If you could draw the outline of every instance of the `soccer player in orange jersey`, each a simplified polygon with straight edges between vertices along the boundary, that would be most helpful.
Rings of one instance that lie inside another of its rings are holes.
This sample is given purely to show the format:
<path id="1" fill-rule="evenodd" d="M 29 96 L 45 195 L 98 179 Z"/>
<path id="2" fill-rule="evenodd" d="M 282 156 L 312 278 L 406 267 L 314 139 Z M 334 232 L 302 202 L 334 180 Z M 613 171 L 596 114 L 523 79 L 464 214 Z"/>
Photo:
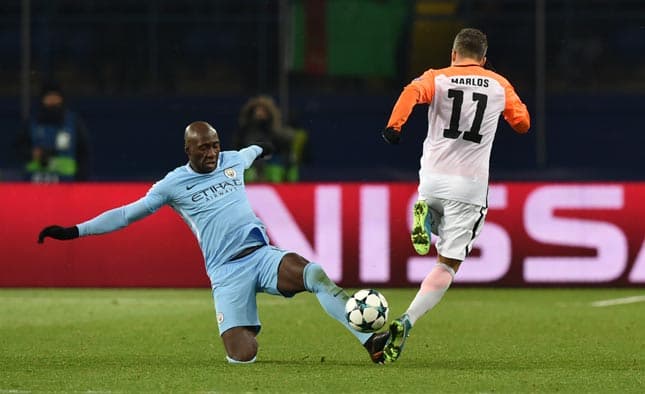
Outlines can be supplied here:
<path id="1" fill-rule="evenodd" d="M 404 88 L 394 107 L 383 135 L 384 139 L 391 144 L 398 144 L 403 126 L 416 104 L 428 104 L 428 129 L 420 162 L 418 193 L 419 197 L 413 208 L 414 220 L 411 237 L 416 252 L 422 255 L 429 253 L 431 232 L 440 237 L 436 242 L 438 262 L 422 282 L 418 292 L 405 313 L 390 324 L 391 341 L 384 349 L 386 360 L 391 362 L 398 359 L 412 327 L 419 318 L 437 304 L 451 284 L 461 263 L 469 253 L 482 228 L 487 212 L 487 198 L 490 154 L 500 114 L 517 133 L 526 133 L 530 126 L 530 117 L 526 107 L 516 93 L 512 85 L 502 76 L 484 67 L 488 45 L 486 35 L 477 29 L 466 28 L 457 33 L 453 44 L 450 67 L 428 70 Z"/>

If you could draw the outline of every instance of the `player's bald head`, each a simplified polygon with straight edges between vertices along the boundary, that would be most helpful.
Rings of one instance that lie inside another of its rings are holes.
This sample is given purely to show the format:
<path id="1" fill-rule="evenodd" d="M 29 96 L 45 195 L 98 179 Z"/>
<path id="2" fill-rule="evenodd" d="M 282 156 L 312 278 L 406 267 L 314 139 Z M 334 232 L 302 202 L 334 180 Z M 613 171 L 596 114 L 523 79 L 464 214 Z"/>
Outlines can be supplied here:
<path id="1" fill-rule="evenodd" d="M 186 145 L 192 140 L 198 139 L 202 137 L 208 136 L 209 134 L 213 134 L 217 137 L 217 131 L 208 123 L 204 121 L 196 121 L 191 123 L 186 127 L 184 136 L 185 144 Z"/>
<path id="2" fill-rule="evenodd" d="M 185 151 L 189 159 L 190 165 L 197 173 L 208 173 L 214 170 L 217 166 L 220 150 L 220 140 L 217 132 L 209 123 L 202 121 L 197 121 L 188 125 L 185 130 Z"/>

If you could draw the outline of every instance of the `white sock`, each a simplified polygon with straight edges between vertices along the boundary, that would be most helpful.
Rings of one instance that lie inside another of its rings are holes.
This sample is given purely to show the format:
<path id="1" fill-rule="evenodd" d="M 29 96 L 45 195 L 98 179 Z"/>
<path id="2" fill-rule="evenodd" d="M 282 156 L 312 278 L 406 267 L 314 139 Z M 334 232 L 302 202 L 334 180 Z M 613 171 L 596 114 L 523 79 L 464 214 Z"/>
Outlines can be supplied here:
<path id="1" fill-rule="evenodd" d="M 246 361 L 240 361 L 233 359 L 228 356 L 226 356 L 228 363 L 233 364 L 250 364 L 255 362 L 256 361 L 256 357 L 254 357 L 250 360 Z"/>
<path id="2" fill-rule="evenodd" d="M 450 286 L 455 275 L 454 269 L 445 264 L 441 263 L 437 263 L 430 273 L 426 277 L 421 284 L 420 288 L 406 312 L 412 326 L 424 314 L 438 304 L 447 290 Z"/>

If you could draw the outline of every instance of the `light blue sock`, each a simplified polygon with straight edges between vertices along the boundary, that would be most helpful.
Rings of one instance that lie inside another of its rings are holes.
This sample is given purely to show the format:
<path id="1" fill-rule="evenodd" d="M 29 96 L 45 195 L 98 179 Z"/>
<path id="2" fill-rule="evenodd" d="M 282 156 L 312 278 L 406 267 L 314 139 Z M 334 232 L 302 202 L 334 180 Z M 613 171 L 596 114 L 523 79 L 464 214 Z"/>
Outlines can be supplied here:
<path id="1" fill-rule="evenodd" d="M 372 334 L 359 332 L 350 327 L 345 317 L 345 304 L 349 297 L 343 289 L 335 284 L 326 274 L 320 265 L 310 262 L 304 269 L 304 283 L 307 290 L 316 295 L 320 304 L 326 312 L 344 326 L 363 344 L 367 341 Z"/>

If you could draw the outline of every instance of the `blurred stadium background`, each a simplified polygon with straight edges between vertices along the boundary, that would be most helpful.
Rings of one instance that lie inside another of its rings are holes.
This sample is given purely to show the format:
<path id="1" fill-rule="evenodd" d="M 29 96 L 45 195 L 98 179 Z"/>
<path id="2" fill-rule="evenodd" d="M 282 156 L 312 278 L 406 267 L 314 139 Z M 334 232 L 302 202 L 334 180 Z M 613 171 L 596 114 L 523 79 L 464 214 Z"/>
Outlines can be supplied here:
<path id="1" fill-rule="evenodd" d="M 488 34 L 490 65 L 511 80 L 532 114 L 531 133 L 518 137 L 502 120 L 493 150 L 487 226 L 459 280 L 474 284 L 619 285 L 641 286 L 645 283 L 644 208 L 640 202 L 645 195 L 643 151 L 645 144 L 642 115 L 645 104 L 645 7 L 642 1 L 522 0 L 491 1 L 475 0 L 278 0 L 272 1 L 172 0 L 7 0 L 0 3 L 0 168 L 2 255 L 7 257 L 0 286 L 207 286 L 200 255 L 191 235 L 177 216 L 163 212 L 126 230 L 98 239 L 38 247 L 33 240 L 41 227 L 50 223 L 78 223 L 104 210 L 139 198 L 155 180 L 186 160 L 182 140 L 184 127 L 193 120 L 206 120 L 218 129 L 225 148 L 231 146 L 241 107 L 251 97 L 264 93 L 275 99 L 286 123 L 306 129 L 309 140 L 299 182 L 249 188 L 251 201 L 277 244 L 321 262 L 335 279 L 348 286 L 416 286 L 432 259 L 415 257 L 408 239 L 409 205 L 414 198 L 421 144 L 426 132 L 426 107 L 416 107 L 405 130 L 402 144 L 392 148 L 379 137 L 402 86 L 427 69 L 447 66 L 454 33 L 466 26 L 478 27 Z M 41 85 L 52 78 L 61 83 L 70 107 L 84 118 L 91 137 L 91 182 L 50 186 L 24 183 L 23 163 L 15 146 L 16 136 L 37 103 Z M 42 271 L 43 258 L 56 262 L 50 273 Z M 149 270 L 150 261 L 155 261 L 157 279 Z M 186 272 L 184 260 L 195 261 Z"/>
<path id="2" fill-rule="evenodd" d="M 5 181 L 17 178 L 22 165 L 14 151 L 12 142 L 44 79 L 56 78 L 62 84 L 71 106 L 84 116 L 92 137 L 92 180 L 154 180 L 185 158 L 177 144 L 184 126 L 195 118 L 210 121 L 221 133 L 224 144 L 230 143 L 230 135 L 236 128 L 239 109 L 247 98 L 264 92 L 276 98 L 286 118 L 300 123 L 310 133 L 310 156 L 302 168 L 302 181 L 343 180 L 414 181 L 425 127 L 424 108 L 415 111 L 406 130 L 405 143 L 394 150 L 380 142 L 379 133 L 402 86 L 427 68 L 447 65 L 453 35 L 463 26 L 477 26 L 488 34 L 490 46 L 488 57 L 495 69 L 508 77 L 529 106 L 534 122 L 529 138 L 516 138 L 503 123 L 492 156 L 492 179 L 634 180 L 643 178 L 642 147 L 645 143 L 641 116 L 645 103 L 645 8 L 640 0 L 597 1 L 573 0 L 467 0 L 455 1 L 417 0 L 285 0 L 263 1 L 209 0 L 47 0 L 4 0 L 0 5 L 0 129 L 0 168 Z M 148 140 L 155 140 L 155 150 L 145 148 Z"/>

